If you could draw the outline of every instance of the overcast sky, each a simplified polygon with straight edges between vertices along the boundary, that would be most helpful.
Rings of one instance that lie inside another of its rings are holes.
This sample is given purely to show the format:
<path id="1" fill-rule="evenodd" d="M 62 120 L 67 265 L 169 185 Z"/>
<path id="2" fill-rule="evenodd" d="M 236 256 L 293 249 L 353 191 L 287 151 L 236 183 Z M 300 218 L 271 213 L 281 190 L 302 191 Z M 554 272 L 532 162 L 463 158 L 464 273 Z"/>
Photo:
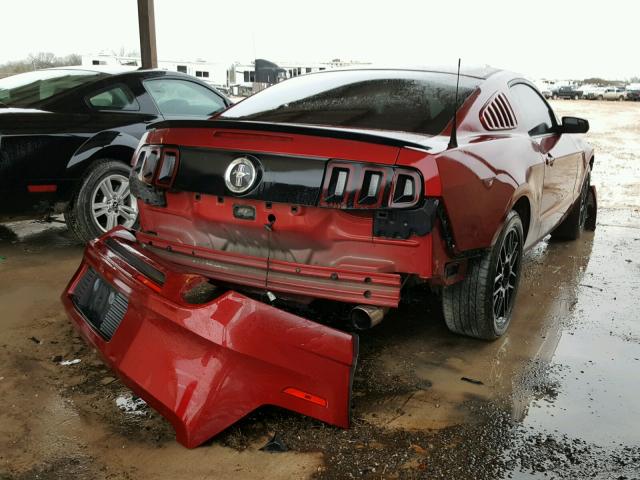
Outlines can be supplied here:
<path id="1" fill-rule="evenodd" d="M 613 3 L 566 0 L 521 1 L 517 0 L 368 1 L 350 0 L 291 1 L 269 0 L 210 1 L 200 0 L 155 0 L 158 56 L 163 60 L 251 61 L 255 56 L 272 60 L 326 61 L 335 58 L 398 64 L 455 64 L 459 55 L 465 64 L 487 64 L 520 72 L 533 77 L 578 78 L 597 76 L 614 79 L 640 76 L 640 0 L 620 0 Z M 105 51 L 139 50 L 136 0 L 4 0 L 0 6 L 0 63 L 23 58 L 34 52 L 49 51 L 59 55 Z"/>

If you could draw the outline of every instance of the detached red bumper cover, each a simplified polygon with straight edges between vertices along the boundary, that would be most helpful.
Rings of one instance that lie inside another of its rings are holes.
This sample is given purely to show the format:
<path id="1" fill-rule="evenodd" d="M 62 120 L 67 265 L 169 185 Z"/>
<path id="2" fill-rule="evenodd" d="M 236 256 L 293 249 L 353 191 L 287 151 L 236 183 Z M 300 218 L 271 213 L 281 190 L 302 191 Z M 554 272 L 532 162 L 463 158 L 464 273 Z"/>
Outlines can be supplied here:
<path id="1" fill-rule="evenodd" d="M 101 352 L 104 358 L 129 387 L 173 424 L 178 441 L 188 447 L 195 447 L 223 430 L 258 407 L 266 404 L 280 406 L 344 428 L 349 426 L 351 382 L 357 356 L 357 337 L 319 324 L 280 310 L 233 291 L 228 291 L 202 305 L 187 304 L 180 293 L 196 277 L 182 270 L 178 270 L 140 248 L 131 234 L 124 230 L 116 230 L 89 244 L 82 263 L 61 297 L 68 315 L 86 339 Z"/>

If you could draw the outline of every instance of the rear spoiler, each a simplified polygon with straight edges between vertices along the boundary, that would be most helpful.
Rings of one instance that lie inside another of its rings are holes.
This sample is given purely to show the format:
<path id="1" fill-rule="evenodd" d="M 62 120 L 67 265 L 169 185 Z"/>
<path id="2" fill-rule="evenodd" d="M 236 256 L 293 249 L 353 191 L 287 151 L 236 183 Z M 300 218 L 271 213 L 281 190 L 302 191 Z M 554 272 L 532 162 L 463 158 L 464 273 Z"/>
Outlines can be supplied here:
<path id="1" fill-rule="evenodd" d="M 308 125 L 275 123 L 238 120 L 223 120 L 219 119 L 209 120 L 179 120 L 165 120 L 150 124 L 146 129 L 187 128 L 200 128 L 261 131 L 315 136 L 358 141 L 395 147 L 410 147 L 425 150 L 431 149 L 427 145 L 402 138 L 402 132 L 390 132 L 386 134 L 370 133 L 366 131 L 331 127 L 324 127 Z"/>

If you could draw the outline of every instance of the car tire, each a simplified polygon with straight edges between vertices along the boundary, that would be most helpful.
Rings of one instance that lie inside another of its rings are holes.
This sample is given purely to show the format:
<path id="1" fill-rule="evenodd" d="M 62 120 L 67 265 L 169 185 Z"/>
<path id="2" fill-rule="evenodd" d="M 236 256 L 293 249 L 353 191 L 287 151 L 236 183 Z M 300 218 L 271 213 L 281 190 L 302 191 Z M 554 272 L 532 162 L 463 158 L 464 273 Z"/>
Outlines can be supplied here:
<path id="1" fill-rule="evenodd" d="M 588 172 L 582 187 L 580 195 L 573 204 L 567 216 L 551 233 L 552 240 L 571 241 L 578 239 L 585 226 L 588 210 L 588 199 L 590 184 L 590 172 Z"/>
<path id="2" fill-rule="evenodd" d="M 510 323 L 514 304 L 520 278 L 524 238 L 521 217 L 514 211 L 510 211 L 501 232 L 493 247 L 478 258 L 470 259 L 464 279 L 452 285 L 443 287 L 442 298 L 444 318 L 449 330 L 455 333 L 483 340 L 494 340 L 505 333 Z"/>
<path id="3" fill-rule="evenodd" d="M 112 159 L 102 159 L 90 166 L 81 180 L 73 197 L 65 213 L 65 219 L 69 228 L 79 239 L 85 243 L 101 235 L 117 225 L 121 225 L 131 228 L 137 227 L 137 206 L 136 199 L 130 194 L 128 181 L 130 170 L 129 166 L 120 161 Z"/>

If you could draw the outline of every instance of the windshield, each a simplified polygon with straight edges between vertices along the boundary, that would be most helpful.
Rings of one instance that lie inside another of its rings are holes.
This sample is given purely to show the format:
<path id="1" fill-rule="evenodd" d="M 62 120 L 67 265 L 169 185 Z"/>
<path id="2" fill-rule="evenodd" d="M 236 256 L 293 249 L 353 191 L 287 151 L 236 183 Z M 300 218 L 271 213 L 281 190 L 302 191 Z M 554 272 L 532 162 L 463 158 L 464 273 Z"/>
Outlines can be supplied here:
<path id="1" fill-rule="evenodd" d="M 92 71 L 78 70 L 54 69 L 28 72 L 0 79 L 0 106 L 17 107 L 32 107 L 46 99 L 81 85 L 107 76 L 107 74 Z"/>
<path id="2" fill-rule="evenodd" d="M 451 119 L 454 111 L 456 82 L 456 74 L 415 71 L 385 70 L 354 70 L 327 72 L 296 77 L 271 87 L 243 101 L 224 112 L 219 118 L 284 123 L 307 124 L 409 132 L 433 135 L 439 134 Z M 480 83 L 479 79 L 461 76 L 458 100 L 459 106 Z"/>

